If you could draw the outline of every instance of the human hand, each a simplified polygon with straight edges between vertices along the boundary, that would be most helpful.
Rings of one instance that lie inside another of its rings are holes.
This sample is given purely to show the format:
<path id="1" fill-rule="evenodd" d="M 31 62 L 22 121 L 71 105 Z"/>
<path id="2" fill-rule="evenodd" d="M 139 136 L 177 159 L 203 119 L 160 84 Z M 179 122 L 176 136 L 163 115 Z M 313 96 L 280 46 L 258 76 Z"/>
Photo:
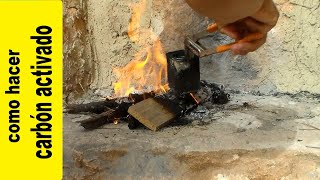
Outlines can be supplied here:
<path id="1" fill-rule="evenodd" d="M 242 42 L 232 45 L 231 49 L 234 55 L 245 55 L 258 49 L 266 42 L 268 32 L 275 26 L 277 22 L 279 17 L 279 13 L 272 0 L 265 0 L 265 1 L 261 9 L 253 15 L 249 17 L 242 19 L 230 24 L 224 26 L 219 30 L 223 33 L 229 36 L 234 39 L 239 40 L 253 33 L 260 33 L 264 35 L 261 39 L 249 42 Z"/>

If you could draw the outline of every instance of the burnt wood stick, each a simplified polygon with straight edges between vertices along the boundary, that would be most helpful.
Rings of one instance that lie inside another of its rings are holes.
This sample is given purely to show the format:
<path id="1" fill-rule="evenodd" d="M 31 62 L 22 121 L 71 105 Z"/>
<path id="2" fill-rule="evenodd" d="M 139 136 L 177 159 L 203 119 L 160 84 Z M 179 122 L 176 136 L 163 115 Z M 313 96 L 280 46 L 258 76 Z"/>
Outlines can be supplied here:
<path id="1" fill-rule="evenodd" d="M 129 97 L 131 99 L 136 103 L 138 103 L 146 99 L 151 98 L 156 96 L 156 93 L 154 92 L 149 92 L 151 93 L 136 94 L 130 94 Z"/>
<path id="2" fill-rule="evenodd" d="M 114 109 L 107 108 L 107 111 L 104 112 L 100 114 L 92 116 L 92 117 L 86 120 L 80 121 L 80 125 L 86 129 L 91 130 L 96 129 L 108 123 L 113 123 L 115 119 L 119 119 L 128 115 L 128 108 L 133 104 L 131 103 L 126 103 L 124 102 L 120 104 Z"/>
<path id="3" fill-rule="evenodd" d="M 118 106 L 118 103 L 115 101 L 110 100 L 108 101 L 94 102 L 86 104 L 78 104 L 68 105 L 65 112 L 68 113 L 72 114 L 83 113 L 91 113 L 100 114 L 108 110 L 108 108 L 110 108 L 112 109 Z"/>
<path id="4" fill-rule="evenodd" d="M 126 107 L 128 104 L 132 106 L 133 102 L 136 103 L 140 102 L 144 100 L 155 96 L 155 92 L 149 92 L 151 93 L 137 94 L 130 94 L 129 97 L 118 98 L 114 99 L 107 99 L 106 101 L 94 102 L 86 104 L 74 104 L 68 105 L 67 104 L 65 113 L 75 114 L 80 113 L 91 113 L 100 114 L 108 110 L 108 108 L 115 109 L 117 109 L 117 107 L 122 107 L 122 106 Z"/>
<path id="5" fill-rule="evenodd" d="M 94 115 L 94 116 L 88 119 L 81 121 L 80 120 L 80 125 L 86 129 L 91 130 L 98 128 L 102 126 L 107 123 L 113 123 L 114 119 L 114 118 L 116 115 L 116 111 L 111 109 L 109 109 L 109 110 L 98 115 Z"/>

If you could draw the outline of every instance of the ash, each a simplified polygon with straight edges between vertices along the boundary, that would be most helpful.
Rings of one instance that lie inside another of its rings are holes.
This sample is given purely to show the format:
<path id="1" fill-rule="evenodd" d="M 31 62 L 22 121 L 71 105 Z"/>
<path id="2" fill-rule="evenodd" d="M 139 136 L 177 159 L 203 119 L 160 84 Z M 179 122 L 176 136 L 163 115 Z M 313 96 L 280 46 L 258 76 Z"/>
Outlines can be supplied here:
<path id="1" fill-rule="evenodd" d="M 211 107 L 215 104 L 225 104 L 229 102 L 230 100 L 230 96 L 227 92 L 226 94 L 223 87 L 216 84 L 209 83 L 205 81 L 201 81 L 200 88 L 197 92 L 193 92 L 183 93 L 179 95 L 176 94 L 174 90 L 170 90 L 167 94 L 158 95 L 155 97 L 160 99 L 167 100 L 168 100 L 174 103 L 180 107 L 182 111 L 181 116 L 189 115 L 192 116 L 195 114 L 206 114 L 210 108 Z"/>
<path id="2" fill-rule="evenodd" d="M 230 100 L 230 94 L 226 93 L 223 86 L 220 86 L 216 84 L 205 82 L 207 81 L 201 81 L 201 83 L 200 90 L 195 93 L 195 97 L 197 98 L 200 103 L 198 105 L 196 104 L 187 107 L 181 118 L 185 121 L 199 125 L 203 125 L 215 120 L 216 119 L 212 119 L 213 115 L 217 112 L 221 110 L 222 106 L 220 105 L 227 104 Z"/>

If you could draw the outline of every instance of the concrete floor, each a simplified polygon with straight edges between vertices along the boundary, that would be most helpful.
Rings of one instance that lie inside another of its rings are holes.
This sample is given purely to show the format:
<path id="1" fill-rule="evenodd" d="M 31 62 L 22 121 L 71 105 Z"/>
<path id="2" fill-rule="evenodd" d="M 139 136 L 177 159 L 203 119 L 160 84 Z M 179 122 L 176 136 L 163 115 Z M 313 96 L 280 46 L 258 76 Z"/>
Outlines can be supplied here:
<path id="1" fill-rule="evenodd" d="M 285 95 L 277 96 L 257 96 L 246 94 L 231 94 L 232 101 L 228 105 L 208 107 L 211 111 L 204 111 L 200 109 L 187 120 L 190 124 L 170 126 L 158 132 L 153 132 L 145 129 L 129 130 L 126 123 L 104 125 L 103 128 L 92 131 L 86 131 L 75 122 L 87 117 L 83 115 L 73 115 L 65 114 L 64 119 L 64 179 L 71 179 L 282 179 L 320 179 L 320 131 L 307 125 L 320 128 L 320 99 L 302 96 L 290 97 Z"/>

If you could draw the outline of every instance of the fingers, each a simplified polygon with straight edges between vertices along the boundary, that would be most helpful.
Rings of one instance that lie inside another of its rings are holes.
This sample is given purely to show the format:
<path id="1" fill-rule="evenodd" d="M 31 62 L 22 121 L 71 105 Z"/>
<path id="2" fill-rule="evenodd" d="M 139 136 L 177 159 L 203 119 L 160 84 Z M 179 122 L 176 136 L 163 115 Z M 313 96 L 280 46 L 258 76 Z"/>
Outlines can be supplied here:
<path id="1" fill-rule="evenodd" d="M 249 42 L 245 42 L 234 44 L 231 48 L 233 54 L 238 55 L 245 55 L 251 52 L 255 51 L 259 48 L 266 42 L 267 34 L 272 28 L 272 26 L 259 22 L 252 18 L 248 17 L 236 23 L 230 24 L 226 26 L 221 29 L 221 32 L 237 40 L 241 39 L 247 36 L 252 33 L 259 32 L 265 35 L 263 38 L 255 41 Z"/>
<path id="2" fill-rule="evenodd" d="M 259 32 L 263 34 L 267 34 L 267 32 L 271 30 L 272 27 L 263 23 L 259 22 L 254 19 L 250 17 L 249 17 L 247 18 L 246 18 L 237 22 L 230 24 L 220 29 L 221 32 L 225 34 L 234 39 L 239 40 L 249 35 L 249 34 Z"/>
<path id="3" fill-rule="evenodd" d="M 231 24 L 229 25 L 228 25 L 224 27 L 221 29 L 220 30 L 221 33 L 225 34 L 230 37 L 234 39 L 238 39 L 241 38 L 241 35 L 239 31 L 239 26 L 236 24 Z"/>
<path id="4" fill-rule="evenodd" d="M 247 17 L 247 18 L 241 20 L 223 27 L 220 31 L 225 34 L 234 39 L 239 40 L 244 38 L 253 33 L 260 33 L 264 35 L 265 36 L 261 39 L 255 41 L 249 42 L 245 42 L 234 44 L 231 48 L 233 54 L 238 55 L 245 55 L 251 52 L 255 51 L 259 48 L 266 42 L 267 34 L 272 28 L 273 26 L 260 22 L 251 17 Z"/>
<path id="5" fill-rule="evenodd" d="M 231 46 L 231 51 L 232 49 L 233 54 L 238 55 L 246 55 L 250 52 L 256 51 L 258 49 L 266 42 L 267 36 L 266 34 L 264 37 L 264 38 L 251 42 L 248 42 L 238 43 Z"/>
<path id="6" fill-rule="evenodd" d="M 246 36 L 250 31 L 244 22 L 243 21 L 245 20 L 242 20 L 229 24 L 228 25 L 221 28 L 220 31 L 225 34 L 234 39 L 239 40 Z"/>

